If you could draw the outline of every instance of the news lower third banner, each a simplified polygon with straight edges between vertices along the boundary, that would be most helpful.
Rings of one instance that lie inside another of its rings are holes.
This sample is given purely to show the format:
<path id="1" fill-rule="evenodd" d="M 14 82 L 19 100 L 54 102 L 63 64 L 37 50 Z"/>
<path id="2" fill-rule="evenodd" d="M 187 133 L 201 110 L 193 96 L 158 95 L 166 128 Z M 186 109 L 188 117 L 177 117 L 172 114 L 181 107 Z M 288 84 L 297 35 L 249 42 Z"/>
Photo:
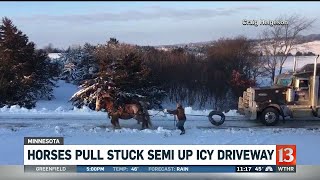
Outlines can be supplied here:
<path id="1" fill-rule="evenodd" d="M 296 145 L 64 145 L 64 139 L 61 137 L 26 137 L 24 140 L 24 166 L 25 172 L 68 172 L 91 173 L 145 173 L 149 172 L 153 173 L 157 173 L 161 172 L 166 173 L 189 173 L 194 172 L 198 173 L 203 172 L 208 173 L 225 172 L 261 172 L 265 173 L 286 172 L 296 172 Z"/>

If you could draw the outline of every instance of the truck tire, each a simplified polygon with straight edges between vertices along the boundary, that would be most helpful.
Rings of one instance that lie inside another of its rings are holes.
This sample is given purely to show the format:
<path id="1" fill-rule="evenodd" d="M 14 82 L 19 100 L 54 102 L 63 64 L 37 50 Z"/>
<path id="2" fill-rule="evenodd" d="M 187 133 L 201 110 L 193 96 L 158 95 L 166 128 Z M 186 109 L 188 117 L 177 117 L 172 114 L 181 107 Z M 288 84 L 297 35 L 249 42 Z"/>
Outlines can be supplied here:
<path id="1" fill-rule="evenodd" d="M 225 120 L 225 115 L 220 111 L 211 111 L 208 116 L 208 118 L 211 123 L 216 126 L 219 126 L 223 124 Z M 217 115 L 221 117 L 221 120 L 215 121 L 217 120 L 214 120 L 212 116 L 214 115 Z"/>
<path id="2" fill-rule="evenodd" d="M 279 111 L 277 109 L 270 107 L 268 108 L 267 108 L 262 112 L 260 116 L 260 120 L 267 126 L 273 126 L 277 124 L 279 120 Z"/>

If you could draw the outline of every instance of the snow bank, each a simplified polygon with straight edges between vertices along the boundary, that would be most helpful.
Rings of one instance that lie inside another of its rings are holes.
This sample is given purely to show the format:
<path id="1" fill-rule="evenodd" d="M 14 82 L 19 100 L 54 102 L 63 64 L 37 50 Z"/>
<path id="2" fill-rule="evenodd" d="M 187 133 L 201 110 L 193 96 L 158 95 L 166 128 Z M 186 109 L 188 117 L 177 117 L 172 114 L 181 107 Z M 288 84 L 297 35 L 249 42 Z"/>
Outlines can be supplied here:
<path id="1" fill-rule="evenodd" d="M 185 107 L 185 114 L 194 115 L 207 115 L 212 111 L 213 111 L 212 109 L 200 110 L 193 110 L 192 107 Z M 241 115 L 237 113 L 237 110 L 231 110 L 227 112 L 225 112 L 223 113 L 227 116 L 239 116 Z"/>
<path id="2" fill-rule="evenodd" d="M 7 115 L 20 114 L 28 115 L 37 114 L 56 114 L 75 115 L 105 115 L 105 112 L 97 112 L 92 110 L 85 106 L 81 108 L 77 108 L 75 107 L 71 110 L 63 108 L 65 107 L 60 106 L 57 108 L 53 110 L 49 110 L 45 108 L 37 109 L 27 109 L 18 105 L 15 105 L 10 107 L 6 106 L 5 106 L 1 108 L 0 109 L 1 114 L 4 115 L 9 114 Z"/>

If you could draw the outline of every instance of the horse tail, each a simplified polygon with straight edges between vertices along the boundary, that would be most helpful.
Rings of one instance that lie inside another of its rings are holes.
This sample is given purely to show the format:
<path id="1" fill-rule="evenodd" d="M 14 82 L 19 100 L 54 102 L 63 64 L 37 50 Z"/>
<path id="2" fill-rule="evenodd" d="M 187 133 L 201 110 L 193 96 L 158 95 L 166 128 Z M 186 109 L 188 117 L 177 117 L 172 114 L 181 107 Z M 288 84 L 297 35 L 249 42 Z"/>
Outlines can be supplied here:
<path id="1" fill-rule="evenodd" d="M 152 127 L 152 124 L 150 116 L 148 112 L 147 104 L 145 102 L 141 101 L 138 102 L 141 104 L 145 120 L 147 121 L 148 127 Z"/>

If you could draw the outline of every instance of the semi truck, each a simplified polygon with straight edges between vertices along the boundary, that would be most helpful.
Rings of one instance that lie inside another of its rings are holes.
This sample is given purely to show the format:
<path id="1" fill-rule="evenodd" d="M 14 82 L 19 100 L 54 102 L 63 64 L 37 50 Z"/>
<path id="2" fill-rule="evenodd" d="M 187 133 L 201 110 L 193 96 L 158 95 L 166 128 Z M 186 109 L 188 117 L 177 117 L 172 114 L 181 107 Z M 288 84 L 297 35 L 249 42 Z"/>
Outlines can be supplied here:
<path id="1" fill-rule="evenodd" d="M 267 126 L 273 126 L 277 124 L 281 117 L 284 122 L 286 118 L 297 119 L 320 118 L 320 91 L 319 87 L 320 64 L 317 63 L 319 56 L 318 54 L 314 60 L 314 64 L 308 64 L 297 70 L 296 67 L 297 62 L 294 56 L 294 61 L 293 70 L 276 76 L 275 80 L 272 86 L 268 87 L 249 87 L 243 92 L 243 96 L 239 97 L 238 106 L 238 112 L 244 115 L 251 120 L 259 120 Z"/>

